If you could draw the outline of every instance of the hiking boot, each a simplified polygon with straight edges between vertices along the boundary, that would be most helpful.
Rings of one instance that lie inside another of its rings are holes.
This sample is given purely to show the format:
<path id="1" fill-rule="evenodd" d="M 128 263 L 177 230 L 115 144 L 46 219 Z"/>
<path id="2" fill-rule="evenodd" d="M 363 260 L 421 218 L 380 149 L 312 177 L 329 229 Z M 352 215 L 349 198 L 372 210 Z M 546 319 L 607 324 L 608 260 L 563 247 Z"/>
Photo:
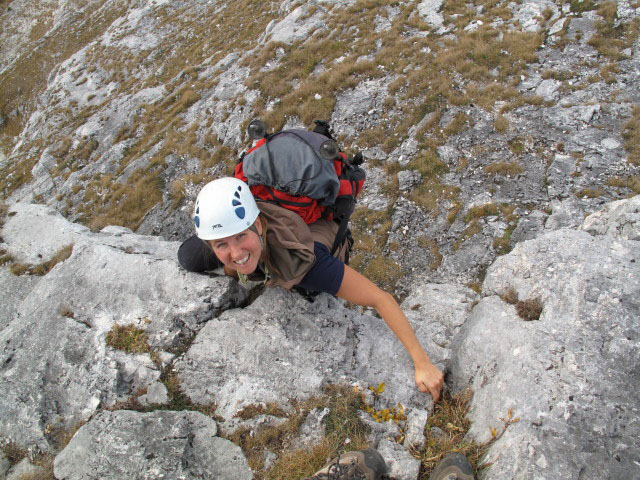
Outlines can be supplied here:
<path id="1" fill-rule="evenodd" d="M 381 476 L 386 472 L 386 465 L 381 455 L 375 449 L 365 449 L 367 450 L 345 452 L 346 453 L 333 459 L 311 477 L 304 480 L 380 480 Z"/>
<path id="2" fill-rule="evenodd" d="M 460 453 L 452 453 L 445 456 L 430 475 L 429 480 L 474 480 L 474 477 L 472 468 L 466 457 Z"/>

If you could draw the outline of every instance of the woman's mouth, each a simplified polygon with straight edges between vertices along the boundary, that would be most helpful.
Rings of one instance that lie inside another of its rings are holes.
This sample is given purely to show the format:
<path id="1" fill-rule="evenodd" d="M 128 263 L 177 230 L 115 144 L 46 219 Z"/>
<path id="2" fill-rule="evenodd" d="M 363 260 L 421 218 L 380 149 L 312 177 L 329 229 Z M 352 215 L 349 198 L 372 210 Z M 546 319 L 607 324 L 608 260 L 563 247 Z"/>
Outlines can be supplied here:
<path id="1" fill-rule="evenodd" d="M 234 263 L 238 265 L 242 265 L 246 264 L 249 259 L 250 255 L 251 254 L 247 254 L 246 256 L 241 259 L 237 260 L 234 260 Z"/>

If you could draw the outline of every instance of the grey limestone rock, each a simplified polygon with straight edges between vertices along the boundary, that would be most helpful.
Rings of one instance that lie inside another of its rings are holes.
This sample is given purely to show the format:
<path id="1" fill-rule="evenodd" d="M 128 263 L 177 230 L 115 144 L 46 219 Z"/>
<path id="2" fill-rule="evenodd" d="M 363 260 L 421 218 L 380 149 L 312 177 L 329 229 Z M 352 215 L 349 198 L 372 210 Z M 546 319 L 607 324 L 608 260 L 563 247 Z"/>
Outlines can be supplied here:
<path id="1" fill-rule="evenodd" d="M 573 157 L 568 155 L 556 154 L 553 161 L 547 170 L 548 190 L 549 195 L 552 199 L 566 197 L 567 195 L 565 188 L 566 184 L 571 181 L 571 174 L 575 172 L 576 168 L 576 159 Z"/>
<path id="2" fill-rule="evenodd" d="M 585 12 L 580 16 L 571 17 L 569 27 L 567 30 L 567 36 L 573 40 L 583 44 L 586 44 L 596 32 L 595 24 L 599 17 L 592 12 Z"/>
<path id="3" fill-rule="evenodd" d="M 8 217 L 2 230 L 2 235 L 7 245 L 7 251 L 15 260 L 22 263 L 37 264 L 49 259 L 60 249 L 73 243 L 82 236 L 90 233 L 88 228 L 78 224 L 71 223 L 56 211 L 43 205 L 21 203 L 17 203 L 10 206 L 8 213 Z"/>
<path id="4" fill-rule="evenodd" d="M 509 5 L 514 11 L 514 20 L 518 22 L 522 27 L 523 30 L 529 32 L 538 32 L 543 28 L 542 21 L 543 16 L 542 14 L 545 9 L 550 9 L 552 13 L 551 21 L 557 18 L 558 12 L 557 6 L 554 2 L 546 0 L 528 0 L 520 4 L 510 3 Z"/>
<path id="5" fill-rule="evenodd" d="M 443 29 L 444 22 L 444 18 L 441 12 L 444 0 L 422 0 L 417 6 L 418 13 L 423 19 L 423 20 L 433 28 L 437 30 Z"/>
<path id="6" fill-rule="evenodd" d="M 421 174 L 417 171 L 413 170 L 404 170 L 397 173 L 398 178 L 399 190 L 404 191 L 410 190 L 412 187 L 420 182 L 422 178 Z"/>
<path id="7" fill-rule="evenodd" d="M 449 284 L 417 284 L 401 305 L 432 361 L 437 364 L 444 365 L 450 356 L 451 342 L 465 322 L 474 305 L 479 299 L 479 295 L 471 289 L 464 286 Z"/>
<path id="8" fill-rule="evenodd" d="M 50 425 L 70 427 L 94 413 L 97 408 L 130 398 L 138 389 L 147 388 L 158 380 L 160 372 L 147 354 L 132 355 L 107 347 L 105 337 L 114 324 L 133 325 L 145 331 L 150 345 L 157 350 L 169 349 L 192 335 L 219 310 L 242 302 L 248 293 L 230 279 L 187 274 L 178 267 L 176 257 L 178 244 L 132 234 L 122 229 L 107 229 L 107 233 L 93 234 L 36 205 L 12 205 L 2 233 L 11 252 L 24 259 L 44 258 L 52 249 L 46 240 L 61 244 L 74 241 L 73 254 L 35 282 L 21 282 L 28 291 L 21 292 L 22 301 L 14 303 L 0 336 L 0 434 L 22 445 L 35 445 L 48 450 L 47 431 Z M 25 224 L 30 225 L 26 230 L 19 227 Z"/>
<path id="9" fill-rule="evenodd" d="M 566 292 L 566 309 L 584 302 L 578 317 L 564 316 L 578 325 L 589 307 L 610 320 L 620 308 L 622 320 L 610 330 L 629 329 L 629 345 L 638 343 L 625 317 L 637 317 L 633 296 L 637 274 L 619 258 L 639 236 L 633 204 L 613 205 L 586 219 L 581 232 L 566 233 L 609 200 L 624 198 L 629 189 L 610 186 L 608 179 L 636 175 L 638 167 L 628 164 L 621 131 L 639 97 L 639 45 L 628 46 L 605 82 L 601 54 L 589 43 L 602 19 L 597 10 L 575 13 L 576 5 L 539 0 L 506 3 L 514 18 L 485 20 L 486 8 L 467 4 L 472 14 L 465 25 L 445 24 L 442 0 L 423 0 L 378 8 L 372 29 L 393 36 L 398 17 L 405 12 L 430 24 L 430 32 L 408 27 L 401 30 L 407 41 L 427 35 L 435 42 L 455 41 L 454 29 L 496 29 L 498 43 L 509 30 L 536 32 L 548 28 L 517 89 L 526 96 L 541 95 L 547 103 L 512 108 L 510 102 L 459 107 L 447 100 L 406 131 L 393 125 L 405 124 L 407 108 L 430 112 L 430 100 L 421 94 L 408 99 L 402 77 L 411 78 L 423 67 L 410 60 L 403 72 L 393 70 L 379 54 L 387 41 L 372 45 L 369 55 L 356 60 L 343 53 L 330 65 L 320 59 L 309 74 L 311 79 L 346 61 L 374 62 L 376 73 L 353 76 L 358 82 L 337 91 L 330 122 L 346 149 L 356 148 L 360 133 L 381 128 L 386 138 L 368 142 L 367 187 L 358 205 L 390 213 L 393 224 L 383 251 L 407 272 L 395 292 L 407 296 L 404 308 L 428 352 L 441 367 L 459 361 L 451 352 L 453 337 L 464 344 L 464 323 L 477 296 L 448 284 L 479 279 L 498 254 L 492 243 L 507 232 L 506 219 L 496 216 L 478 220 L 479 231 L 467 239 L 465 213 L 473 203 L 517 205 L 520 222 L 511 235 L 511 245 L 527 240 L 510 260 L 537 246 L 536 262 L 547 269 L 586 272 L 585 261 L 597 264 L 585 293 Z M 408 356 L 381 320 L 324 299 L 315 307 L 290 299 L 290 294 L 271 292 L 246 309 L 217 314 L 242 302 L 246 294 L 229 280 L 182 273 L 174 263 L 177 244 L 112 227 L 96 233 L 68 223 L 45 207 L 14 204 L 2 235 L 9 253 L 21 262 L 41 263 L 69 242 L 75 244 L 73 255 L 43 278 L 13 277 L 6 267 L 0 270 L 0 434 L 26 444 L 46 446 L 48 425 L 89 418 L 99 407 L 130 398 L 136 388 L 146 388 L 153 398 L 162 398 L 158 368 L 146 354 L 131 355 L 105 347 L 105 333 L 115 324 L 133 324 L 145 330 L 165 369 L 175 360 L 168 350 L 184 344 L 199 331 L 203 334 L 181 360 L 190 394 L 205 402 L 219 395 L 229 415 L 247 401 L 291 400 L 293 388 L 308 396 L 326 381 L 360 381 L 362 387 L 384 381 L 388 388 L 381 400 L 429 410 L 424 396 L 415 391 Z M 227 167 L 221 164 L 203 170 L 205 162 L 190 152 L 177 153 L 160 140 L 132 159 L 130 153 L 150 129 L 142 118 L 185 88 L 195 90 L 200 99 L 174 117 L 179 131 L 195 134 L 194 150 L 215 156 L 221 146 L 243 148 L 243 125 L 256 108 L 275 109 L 285 98 L 264 98 L 256 86 L 245 85 L 249 73 L 273 71 L 284 63 L 287 46 L 268 52 L 268 41 L 305 42 L 317 29 L 329 41 L 344 35 L 326 30 L 331 15 L 342 14 L 355 0 L 287 0 L 269 8 L 274 20 L 250 38 L 252 47 L 239 51 L 234 40 L 224 52 L 208 48 L 211 30 L 186 20 L 177 31 L 171 16 L 209 19 L 236 5 L 227 1 L 179 3 L 166 1 L 40 2 L 37 9 L 27 0 L 12 0 L 0 13 L 0 71 L 32 54 L 51 59 L 51 71 L 41 72 L 43 90 L 20 100 L 38 105 L 16 138 L 3 143 L 0 167 L 33 158 L 32 180 L 14 192 L 8 201 L 37 198 L 76 220 L 93 183 L 112 177 L 113 184 L 126 182 L 158 160 L 163 199 L 148 212 L 137 232 L 175 239 L 191 234 L 191 202 L 197 193 L 198 183 L 184 185 L 185 200 L 176 208 L 168 185 L 189 175 L 221 176 Z M 599 449 L 626 458 L 611 445 L 623 429 L 597 385 L 589 383 L 587 401 L 604 403 L 613 420 L 604 427 L 597 410 L 578 404 L 596 418 L 592 427 L 563 405 L 571 403 L 549 378 L 559 369 L 572 392 L 576 373 L 567 368 L 537 371 L 539 358 L 530 354 L 532 378 L 522 381 L 534 407 L 552 408 L 537 432 L 519 437 L 529 439 L 512 464 L 526 476 L 545 476 L 557 458 L 538 444 L 541 434 L 573 439 L 575 431 L 585 431 L 583 451 L 575 454 L 577 464 Z M 405 166 L 420 154 L 433 124 L 444 130 L 462 112 L 468 122 L 436 150 L 449 171 L 437 180 L 456 193 L 432 210 L 421 206 L 413 194 L 426 179 L 402 178 L 400 196 L 385 194 L 386 164 Z M 520 347 L 516 333 L 534 336 L 553 321 L 547 301 L 542 320 L 509 328 L 520 319 L 490 291 L 471 316 L 480 324 L 489 323 L 478 348 L 514 363 L 513 349 L 535 345 L 542 359 L 552 356 L 540 339 Z M 540 278 L 533 287 L 522 279 L 536 277 L 533 264 L 511 275 L 520 295 L 540 294 L 560 302 Z M 477 423 L 484 433 L 514 400 L 498 387 L 498 398 L 489 401 L 481 382 L 479 400 L 498 406 Z M 561 242 L 600 254 L 566 255 L 572 266 L 544 263 L 542 250 L 559 251 Z M 65 140 L 74 149 L 89 141 L 97 143 L 87 158 L 75 158 L 68 168 L 58 152 Z M 67 30 L 78 43 L 73 52 L 52 56 L 45 50 Z M 485 166 L 498 162 L 517 162 L 525 170 L 516 176 L 487 175 Z M 619 0 L 615 27 L 640 15 L 636 1 Z M 635 355 L 634 346 L 616 344 L 595 328 L 602 341 L 590 354 L 597 359 L 605 347 Z M 30 112 L 24 104 L 3 113 L 5 128 Z M 471 94 L 466 74 L 451 76 L 453 90 Z M 529 383 L 539 381 L 552 399 L 542 403 Z M 507 131 L 497 132 L 493 123 L 506 106 Z M 601 198 L 575 197 L 585 188 L 602 188 Z M 191 50 L 191 46 L 203 45 L 204 57 L 171 54 Z M 567 332 L 558 320 L 547 336 L 553 340 Z M 556 288 L 563 293 L 576 279 L 565 276 Z M 496 464 L 495 478 L 513 477 L 501 464 Z M 490 331 L 504 343 L 505 354 L 491 344 Z M 478 316 L 493 314 L 506 333 Z M 286 127 L 303 123 L 296 115 L 283 118 Z M 553 475 L 571 478 L 575 470 L 558 468 Z M 638 452 L 622 435 L 620 450 Z M 505 371 L 516 384 L 523 374 L 514 369 Z M 501 86 L 502 66 L 489 72 Z M 350 27 L 355 43 L 368 36 Z M 623 421 L 631 407 L 618 401 Z M 292 80 L 292 90 L 304 85 L 305 78 Z M 574 337 L 560 347 L 575 351 Z M 520 436 L 524 421 L 509 428 Z M 499 369 L 491 362 L 470 368 Z M 88 32 L 79 27 L 105 21 Z M 582 477 L 598 476 L 587 468 Z M 496 280 L 490 273 L 486 288 Z"/>
<path id="10" fill-rule="evenodd" d="M 252 473 L 240 447 L 225 439 L 218 437 L 216 422 L 200 413 L 188 411 L 158 411 L 151 413 L 141 413 L 123 410 L 115 412 L 102 412 L 79 430 L 65 449 L 54 460 L 54 474 L 61 480 L 79 480 L 92 478 L 111 479 L 150 479 L 154 478 L 215 479 L 252 479 Z"/>
<path id="11" fill-rule="evenodd" d="M 39 280 L 39 277 L 29 276 L 16 276 L 12 274 L 9 267 L 0 267 L 0 283 L 3 289 L 3 295 L 0 296 L 0 331 L 6 327 L 14 317 L 18 307 Z"/>
<path id="12" fill-rule="evenodd" d="M 299 449 L 302 448 L 307 448 L 321 441 L 325 434 L 324 419 L 329 412 L 329 408 L 317 408 L 310 411 L 299 430 L 299 436 L 293 443 L 293 448 Z"/>
<path id="13" fill-rule="evenodd" d="M 305 40 L 312 32 L 326 28 L 326 26 L 322 20 L 322 16 L 324 9 L 321 5 L 318 11 L 309 16 L 310 8 L 310 4 L 304 4 L 291 11 L 283 20 L 273 20 L 267 26 L 264 34 L 260 40 L 261 44 L 269 41 L 290 44 L 298 40 Z"/>
<path id="14" fill-rule="evenodd" d="M 637 414 L 640 407 L 635 391 L 639 380 L 636 360 L 640 349 L 637 321 L 640 316 L 640 250 L 638 241 L 626 239 L 618 233 L 592 236 L 582 231 L 561 229 L 520 244 L 509 254 L 500 258 L 489 268 L 483 287 L 483 298 L 459 332 L 452 349 L 451 380 L 456 388 L 472 387 L 474 391 L 471 434 L 480 441 L 489 439 L 491 427 L 500 429 L 510 410 L 520 421 L 509 426 L 502 437 L 491 447 L 487 460 L 493 463 L 486 473 L 492 478 L 581 478 L 588 479 L 633 477 L 637 471 L 640 425 Z M 521 301 L 540 297 L 544 308 L 538 321 L 524 322 L 513 307 L 499 299 L 509 288 L 513 288 Z M 601 230 L 615 232 L 616 214 L 598 215 L 601 222 L 610 221 L 612 226 Z M 636 199 L 609 208 L 614 211 L 625 207 L 632 211 Z"/>
<path id="15" fill-rule="evenodd" d="M 551 206 L 552 212 L 545 223 L 545 230 L 556 230 L 562 228 L 576 228 L 582 223 L 584 216 L 584 207 L 575 198 L 571 198 L 561 201 L 552 201 Z"/>
<path id="16" fill-rule="evenodd" d="M 319 391 L 324 382 L 333 378 L 339 378 L 344 366 L 351 363 L 355 340 L 353 333 L 354 328 L 350 319 L 355 313 L 348 311 L 335 299 L 324 295 L 316 298 L 315 303 L 310 303 L 299 295 L 276 289 L 268 289 L 246 309 L 227 311 L 201 330 L 185 355 L 175 363 L 183 390 L 194 402 L 205 404 L 215 402 L 222 417 L 229 419 L 238 411 L 248 404 L 268 401 L 283 403 L 290 399 L 307 397 Z"/>
<path id="17" fill-rule="evenodd" d="M 318 297 L 310 304 L 300 296 L 277 289 L 268 289 L 253 304 L 241 310 L 228 310 L 201 330 L 185 355 L 174 364 L 184 391 L 195 403 L 208 404 L 214 401 L 218 406 L 218 413 L 228 421 L 243 407 L 253 403 L 274 401 L 284 404 L 288 401 L 314 395 L 326 382 L 359 381 L 364 388 L 384 382 L 387 387 L 382 399 L 385 405 L 396 406 L 399 402 L 406 406 L 423 408 L 430 405 L 431 398 L 416 389 L 411 360 L 402 346 L 382 320 L 370 315 L 361 315 L 344 307 L 341 301 L 325 295 Z M 445 285 L 423 286 L 409 298 L 415 308 L 407 313 L 420 340 L 435 362 L 442 363 L 448 356 L 449 342 L 461 324 L 475 297 L 470 289 Z"/>
<path id="18" fill-rule="evenodd" d="M 405 435 L 404 446 L 408 448 L 413 447 L 417 449 L 421 449 L 425 447 L 426 441 L 424 431 L 429 415 L 427 411 L 418 409 L 414 409 L 408 413 L 407 418 L 406 434 Z"/>
<path id="19" fill-rule="evenodd" d="M 535 94 L 542 97 L 543 99 L 548 101 L 556 99 L 558 95 L 557 91 L 561 85 L 561 82 L 552 79 L 548 79 L 542 81 L 535 90 Z"/>
<path id="20" fill-rule="evenodd" d="M 354 340 L 349 338 L 347 331 L 353 329 L 348 319 L 351 314 L 328 296 L 318 297 L 314 303 L 309 303 L 299 295 L 287 293 L 278 289 L 268 289 L 246 309 L 228 311 L 202 329 L 184 357 L 175 364 L 184 392 L 195 402 L 205 404 L 215 401 L 218 406 L 218 414 L 230 419 L 238 410 L 252 403 L 273 401 L 280 402 L 286 399 L 308 396 L 317 391 L 327 377 L 334 377 L 351 355 Z"/>
<path id="21" fill-rule="evenodd" d="M 395 442 L 402 435 L 402 431 L 399 425 L 392 420 L 384 421 L 376 421 L 367 413 L 362 410 L 359 414 L 360 419 L 369 430 L 367 438 L 372 448 L 377 448 L 382 440 L 384 439 Z"/>
<path id="22" fill-rule="evenodd" d="M 0 480 L 6 480 L 6 476 L 8 471 L 9 471 L 11 464 L 9 460 L 3 451 L 0 451 Z"/>
<path id="23" fill-rule="evenodd" d="M 624 240 L 640 240 L 640 196 L 636 196 L 628 200 L 621 200 L 607 204 L 603 209 L 588 216 L 584 221 L 580 228 L 594 236 L 607 235 L 618 237 Z"/>
<path id="24" fill-rule="evenodd" d="M 411 359 L 398 340 L 390 331 L 382 320 L 368 315 L 353 318 L 357 328 L 357 349 L 355 353 L 352 376 L 369 385 L 376 385 L 385 381 L 386 389 L 382 397 L 392 407 L 400 403 L 409 408 L 431 409 L 432 400 L 430 396 L 421 393 L 416 389 Z M 476 294 L 468 288 L 449 285 L 419 285 L 401 305 L 419 339 L 434 364 L 442 368 L 449 356 L 450 342 L 464 320 L 473 304 Z"/>
<path id="25" fill-rule="evenodd" d="M 138 397 L 138 401 L 142 406 L 164 404 L 169 401 L 168 391 L 166 387 L 163 383 L 159 382 L 155 382 L 148 386 L 146 393 Z"/>
<path id="26" fill-rule="evenodd" d="M 367 187 L 358 200 L 358 205 L 366 206 L 368 208 L 379 211 L 384 210 L 388 207 L 390 200 L 383 194 L 382 189 L 387 179 L 387 175 L 384 169 L 366 164 L 363 168 L 367 176 Z"/>
<path id="27" fill-rule="evenodd" d="M 392 441 L 386 439 L 381 441 L 378 447 L 378 451 L 384 459 L 387 466 L 387 475 L 397 480 L 417 480 L 420 467 L 420 460 L 414 457 L 402 446 Z"/>
<path id="28" fill-rule="evenodd" d="M 387 96 L 388 85 L 391 81 L 387 76 L 379 79 L 368 79 L 361 82 L 355 87 L 336 94 L 336 104 L 330 122 L 333 130 L 349 137 L 356 138 L 360 131 L 378 125 L 384 121 L 382 114 L 384 101 Z"/>
<path id="29" fill-rule="evenodd" d="M 43 478 L 46 474 L 45 469 L 37 465 L 32 464 L 26 457 L 6 472 L 7 473 L 6 480 L 23 480 L 35 478 Z"/>
<path id="30" fill-rule="evenodd" d="M 548 215 L 544 212 L 537 210 L 520 220 L 510 236 L 510 244 L 514 247 L 517 243 L 535 238 L 544 231 L 545 225 Z"/>

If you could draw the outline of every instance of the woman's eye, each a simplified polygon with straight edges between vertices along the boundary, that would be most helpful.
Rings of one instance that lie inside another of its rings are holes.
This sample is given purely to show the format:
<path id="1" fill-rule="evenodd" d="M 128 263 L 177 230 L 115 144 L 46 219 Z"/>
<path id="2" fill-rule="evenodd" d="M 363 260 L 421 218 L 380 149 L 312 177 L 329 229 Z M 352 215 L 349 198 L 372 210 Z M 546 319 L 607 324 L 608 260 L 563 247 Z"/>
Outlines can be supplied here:
<path id="1" fill-rule="evenodd" d="M 226 247 L 226 243 L 219 243 L 215 245 L 214 246 L 214 250 L 220 250 L 225 248 Z"/>

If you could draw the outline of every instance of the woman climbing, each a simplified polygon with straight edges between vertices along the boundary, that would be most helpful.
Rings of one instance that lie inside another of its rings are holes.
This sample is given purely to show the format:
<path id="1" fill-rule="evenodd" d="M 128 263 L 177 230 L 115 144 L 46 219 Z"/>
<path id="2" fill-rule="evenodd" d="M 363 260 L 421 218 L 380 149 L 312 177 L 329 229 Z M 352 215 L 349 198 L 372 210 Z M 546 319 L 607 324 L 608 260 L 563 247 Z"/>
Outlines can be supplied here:
<path id="1" fill-rule="evenodd" d="M 368 279 L 344 263 L 348 246 L 346 241 L 332 256 L 330 252 L 339 226 L 332 220 L 320 219 L 308 225 L 295 212 L 268 202 L 256 202 L 247 184 L 235 177 L 215 180 L 205 185 L 197 197 L 194 216 L 196 234 L 181 245 L 178 254 L 180 263 L 187 271 L 202 272 L 224 267 L 224 272 L 240 281 L 263 281 L 267 287 L 280 286 L 287 289 L 297 286 L 311 292 L 325 292 L 359 305 L 374 308 L 405 347 L 413 361 L 417 388 L 422 392 L 431 394 L 435 403 L 443 386 L 443 375 L 431 361 L 419 342 L 410 324 L 392 295 L 382 290 Z"/>

